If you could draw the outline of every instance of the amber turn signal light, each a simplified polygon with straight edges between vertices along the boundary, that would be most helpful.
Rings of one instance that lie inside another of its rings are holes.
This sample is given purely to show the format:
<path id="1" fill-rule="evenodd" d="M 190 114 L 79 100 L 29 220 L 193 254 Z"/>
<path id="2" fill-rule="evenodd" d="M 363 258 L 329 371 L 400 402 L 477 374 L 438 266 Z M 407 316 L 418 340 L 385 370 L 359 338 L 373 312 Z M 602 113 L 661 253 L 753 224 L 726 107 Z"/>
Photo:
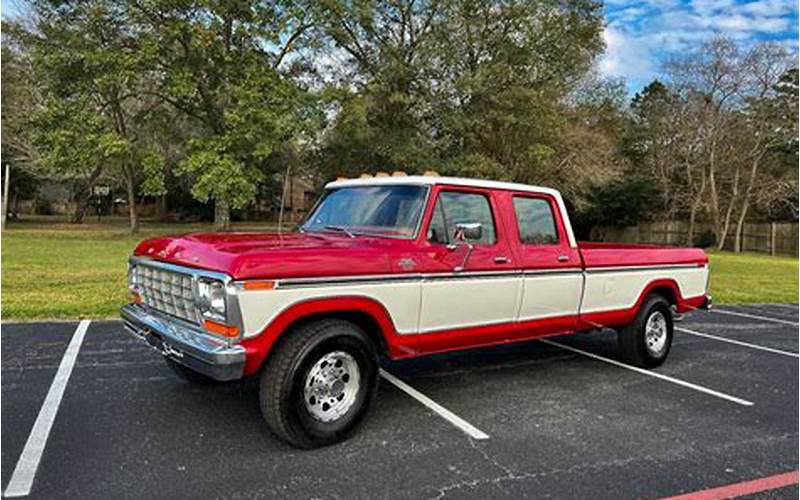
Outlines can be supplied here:
<path id="1" fill-rule="evenodd" d="M 213 333 L 227 337 L 236 337 L 239 333 L 239 329 L 235 326 L 231 326 L 209 320 L 205 320 L 204 325 L 205 329 L 212 333 Z"/>
<path id="2" fill-rule="evenodd" d="M 271 290 L 276 287 L 276 283 L 274 281 L 254 280 L 249 281 L 245 281 L 243 284 L 243 288 L 246 290 Z"/>
<path id="3" fill-rule="evenodd" d="M 142 298 L 138 293 L 132 292 L 131 295 L 131 300 L 133 303 L 140 304 L 143 302 Z"/>

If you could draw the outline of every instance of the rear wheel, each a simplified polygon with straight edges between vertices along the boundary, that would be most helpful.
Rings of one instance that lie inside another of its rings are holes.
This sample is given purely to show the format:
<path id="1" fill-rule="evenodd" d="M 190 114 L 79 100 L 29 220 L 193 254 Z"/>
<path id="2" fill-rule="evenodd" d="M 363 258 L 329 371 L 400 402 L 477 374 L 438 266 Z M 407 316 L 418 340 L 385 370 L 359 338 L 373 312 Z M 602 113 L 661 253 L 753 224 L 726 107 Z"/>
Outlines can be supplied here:
<path id="1" fill-rule="evenodd" d="M 305 448 L 313 448 L 332 444 L 347 438 L 364 418 L 374 398 L 377 385 L 378 366 L 375 348 L 366 334 L 356 325 L 340 319 L 324 319 L 303 325 L 287 334 L 268 361 L 261 378 L 260 399 L 262 413 L 268 425 L 274 433 L 294 446 Z"/>
<path id="2" fill-rule="evenodd" d="M 653 294 L 646 298 L 632 323 L 618 330 L 618 343 L 621 356 L 627 363 L 646 368 L 653 368 L 662 364 L 667 358 L 673 340 L 673 321 L 669 302 L 662 295 Z"/>

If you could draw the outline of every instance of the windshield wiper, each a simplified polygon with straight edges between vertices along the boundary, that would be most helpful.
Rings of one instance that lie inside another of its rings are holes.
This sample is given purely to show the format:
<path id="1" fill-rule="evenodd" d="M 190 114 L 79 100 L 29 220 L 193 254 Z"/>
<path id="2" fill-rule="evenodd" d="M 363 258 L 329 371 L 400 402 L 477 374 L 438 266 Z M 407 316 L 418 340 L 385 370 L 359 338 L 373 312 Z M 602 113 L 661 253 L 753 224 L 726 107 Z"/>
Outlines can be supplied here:
<path id="1" fill-rule="evenodd" d="M 324 229 L 337 231 L 346 233 L 350 238 L 355 238 L 355 235 L 349 230 L 344 226 L 332 225 L 326 225 L 325 224 Z"/>

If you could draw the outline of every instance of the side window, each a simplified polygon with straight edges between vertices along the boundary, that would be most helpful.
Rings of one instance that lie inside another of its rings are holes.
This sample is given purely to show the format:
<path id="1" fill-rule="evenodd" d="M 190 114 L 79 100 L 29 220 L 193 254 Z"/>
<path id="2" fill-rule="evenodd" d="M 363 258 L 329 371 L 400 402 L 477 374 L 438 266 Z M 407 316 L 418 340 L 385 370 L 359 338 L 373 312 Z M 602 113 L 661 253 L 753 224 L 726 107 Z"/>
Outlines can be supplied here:
<path id="1" fill-rule="evenodd" d="M 550 202 L 547 199 L 537 198 L 518 197 L 514 196 L 513 201 L 522 244 L 532 244 L 536 245 L 557 244 L 559 240 L 555 221 Z"/>
<path id="2" fill-rule="evenodd" d="M 480 240 L 472 241 L 476 244 L 494 244 L 496 240 L 496 232 L 490 204 L 488 198 L 481 194 L 444 191 L 439 194 L 436 202 L 428 232 L 428 240 L 435 243 L 447 244 L 451 242 L 455 231 L 456 224 L 463 223 L 482 223 L 482 236 Z"/>

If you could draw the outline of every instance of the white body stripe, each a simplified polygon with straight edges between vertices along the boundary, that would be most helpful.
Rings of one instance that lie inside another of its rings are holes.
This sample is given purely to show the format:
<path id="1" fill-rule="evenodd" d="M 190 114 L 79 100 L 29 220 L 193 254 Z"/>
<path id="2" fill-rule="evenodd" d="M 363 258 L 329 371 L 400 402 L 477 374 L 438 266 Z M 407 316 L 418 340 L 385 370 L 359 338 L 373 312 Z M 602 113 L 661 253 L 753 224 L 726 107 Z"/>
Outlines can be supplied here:
<path id="1" fill-rule="evenodd" d="M 239 293 L 239 301 L 244 322 L 244 332 L 247 337 L 259 334 L 281 312 L 296 304 L 311 299 L 351 296 L 356 296 L 370 298 L 383 305 L 392 319 L 399 333 L 415 333 L 418 328 L 418 322 L 421 287 L 421 281 L 390 281 L 385 282 L 344 284 L 335 286 L 323 283 L 317 285 L 294 288 L 289 287 L 263 291 L 243 291 Z"/>
<path id="2" fill-rule="evenodd" d="M 399 334 L 412 334 L 518 321 L 627 309 L 634 306 L 648 284 L 655 280 L 667 279 L 676 281 L 683 299 L 705 295 L 708 275 L 708 267 L 682 266 L 666 266 L 662 268 L 647 268 L 591 269 L 586 272 L 578 271 L 529 273 L 509 272 L 496 274 L 480 273 L 394 275 L 286 280 L 280 281 L 277 289 L 242 291 L 238 293 L 246 338 L 258 335 L 282 312 L 295 305 L 308 300 L 350 296 L 371 299 L 385 307 Z"/>
<path id="3" fill-rule="evenodd" d="M 584 278 L 581 272 L 576 273 L 545 275 L 540 276 L 534 275 L 524 275 L 523 294 L 519 312 L 517 316 L 520 321 L 571 315 L 577 315 L 580 304 Z"/>
<path id="4" fill-rule="evenodd" d="M 422 333 L 432 331 L 467 327 L 514 321 L 521 291 L 521 274 L 495 278 L 481 278 L 461 280 L 426 280 L 423 284 L 419 328 Z"/>
<path id="5" fill-rule="evenodd" d="M 682 297 L 689 298 L 705 295 L 708 275 L 708 267 L 666 267 L 659 269 L 625 270 L 617 271 L 605 270 L 601 272 L 587 272 L 583 302 L 581 309 L 581 313 L 589 313 L 625 309 L 633 307 L 648 284 L 657 279 L 670 279 L 676 281 Z"/>

